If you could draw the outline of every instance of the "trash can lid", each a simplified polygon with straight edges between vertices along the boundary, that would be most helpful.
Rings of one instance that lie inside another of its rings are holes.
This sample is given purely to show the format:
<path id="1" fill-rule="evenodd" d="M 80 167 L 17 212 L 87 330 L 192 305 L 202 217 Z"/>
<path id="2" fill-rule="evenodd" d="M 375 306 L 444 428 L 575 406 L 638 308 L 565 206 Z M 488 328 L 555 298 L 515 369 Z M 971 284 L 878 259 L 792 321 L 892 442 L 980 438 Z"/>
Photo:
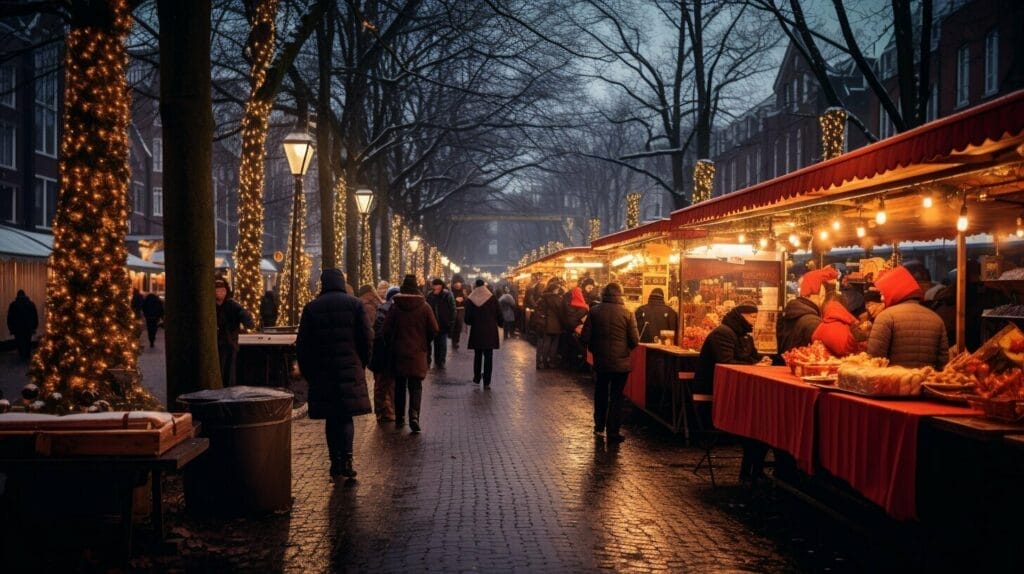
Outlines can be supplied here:
<path id="1" fill-rule="evenodd" d="M 248 402 L 278 399 L 293 399 L 293 394 L 289 392 L 271 388 L 248 386 L 234 386 L 220 389 L 208 389 L 178 396 L 178 401 L 188 404 L 216 402 Z"/>
<path id="2" fill-rule="evenodd" d="M 239 424 L 290 419 L 293 400 L 293 394 L 289 392 L 270 388 L 246 386 L 237 386 L 220 389 L 210 389 L 186 394 L 178 397 L 178 401 L 187 406 L 193 417 L 207 424 L 216 423 Z"/>

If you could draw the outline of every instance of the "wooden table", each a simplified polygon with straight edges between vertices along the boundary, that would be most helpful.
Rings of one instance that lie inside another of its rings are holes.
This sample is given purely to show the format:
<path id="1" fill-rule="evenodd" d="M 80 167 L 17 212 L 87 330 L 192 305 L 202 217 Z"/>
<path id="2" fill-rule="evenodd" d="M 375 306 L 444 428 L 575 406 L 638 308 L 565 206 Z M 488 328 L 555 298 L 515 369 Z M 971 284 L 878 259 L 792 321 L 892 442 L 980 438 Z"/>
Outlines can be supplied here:
<path id="1" fill-rule="evenodd" d="M 133 526 L 132 521 L 134 506 L 132 491 L 134 486 L 144 484 L 146 475 L 152 475 L 152 517 L 154 542 L 160 546 L 167 543 L 164 521 L 164 512 L 162 496 L 162 473 L 179 471 L 209 448 L 209 438 L 189 438 L 159 456 L 95 456 L 0 458 L 0 471 L 12 476 L 21 473 L 50 472 L 59 473 L 101 473 L 123 475 L 125 479 L 122 484 L 125 488 L 120 497 L 121 528 L 126 559 L 131 557 L 133 537 Z"/>
<path id="2" fill-rule="evenodd" d="M 939 416 L 930 418 L 931 425 L 942 430 L 980 441 L 988 442 L 1001 440 L 1005 437 L 1013 435 L 1024 435 L 1024 424 L 1018 423 L 1007 423 L 993 420 L 978 416 L 961 417 Z"/>

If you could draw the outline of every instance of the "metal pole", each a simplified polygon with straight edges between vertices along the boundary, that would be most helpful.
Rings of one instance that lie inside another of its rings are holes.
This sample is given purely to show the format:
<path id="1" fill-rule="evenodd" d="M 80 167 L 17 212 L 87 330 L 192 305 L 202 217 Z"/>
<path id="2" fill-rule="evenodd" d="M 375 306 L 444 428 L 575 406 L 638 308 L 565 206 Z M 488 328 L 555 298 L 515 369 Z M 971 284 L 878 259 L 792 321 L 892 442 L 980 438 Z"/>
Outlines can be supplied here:
<path id="1" fill-rule="evenodd" d="M 956 298 L 956 347 L 958 353 L 966 350 L 966 304 L 967 268 L 966 235 L 962 232 L 958 232 L 956 249 L 957 259 Z"/>
<path id="2" fill-rule="evenodd" d="M 291 238 L 289 300 L 290 304 L 289 313 L 289 317 L 290 325 L 294 326 L 298 324 L 296 287 L 297 283 L 296 276 L 296 261 L 298 253 L 299 217 L 300 217 L 299 210 L 301 206 L 302 183 L 302 175 L 295 175 L 295 186 Z"/>

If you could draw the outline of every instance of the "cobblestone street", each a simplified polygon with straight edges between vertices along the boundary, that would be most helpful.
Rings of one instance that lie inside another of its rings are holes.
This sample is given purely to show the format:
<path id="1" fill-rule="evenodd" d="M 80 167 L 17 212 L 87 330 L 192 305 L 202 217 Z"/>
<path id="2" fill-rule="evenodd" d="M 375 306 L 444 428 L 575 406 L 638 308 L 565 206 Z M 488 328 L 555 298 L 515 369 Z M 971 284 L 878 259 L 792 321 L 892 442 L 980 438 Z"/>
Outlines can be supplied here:
<path id="1" fill-rule="evenodd" d="M 858 550 L 844 550 L 838 542 L 846 536 L 831 520 L 767 486 L 753 492 L 737 483 L 738 460 L 721 461 L 719 488 L 690 471 L 702 451 L 688 447 L 637 411 L 626 416 L 625 443 L 611 446 L 592 434 L 589 378 L 556 370 L 534 371 L 533 346 L 516 338 L 495 354 L 495 378 L 490 390 L 471 383 L 471 351 L 450 352 L 447 372 L 432 371 L 425 382 L 421 435 L 375 423 L 373 416 L 357 418 L 355 456 L 358 479 L 336 485 L 330 482 L 322 421 L 296 420 L 293 425 L 293 511 L 257 519 L 216 520 L 185 515 L 179 476 L 168 479 L 169 524 L 172 534 L 185 539 L 181 554 L 171 556 L 136 554 L 131 570 L 332 572 L 501 571 L 539 572 L 618 571 L 729 571 L 766 572 L 862 570 L 849 560 Z M 725 447 L 720 455 L 739 454 L 736 447 Z M 872 563 L 869 551 L 857 558 Z"/>

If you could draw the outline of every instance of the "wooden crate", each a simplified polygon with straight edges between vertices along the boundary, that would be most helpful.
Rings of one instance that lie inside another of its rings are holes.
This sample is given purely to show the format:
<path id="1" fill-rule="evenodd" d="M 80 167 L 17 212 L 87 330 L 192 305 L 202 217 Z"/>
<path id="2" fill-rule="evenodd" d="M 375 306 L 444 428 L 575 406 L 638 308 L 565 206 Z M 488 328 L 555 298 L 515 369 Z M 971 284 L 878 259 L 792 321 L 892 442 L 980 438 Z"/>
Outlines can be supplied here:
<path id="1" fill-rule="evenodd" d="M 68 428 L 62 428 L 58 425 L 48 425 L 52 428 L 25 428 L 0 431 L 0 453 L 4 456 L 85 456 L 96 455 L 119 456 L 159 456 L 195 434 L 190 413 L 174 414 L 170 422 L 155 428 L 145 428 L 133 421 L 118 428 L 82 428 L 82 421 L 69 421 Z"/>

